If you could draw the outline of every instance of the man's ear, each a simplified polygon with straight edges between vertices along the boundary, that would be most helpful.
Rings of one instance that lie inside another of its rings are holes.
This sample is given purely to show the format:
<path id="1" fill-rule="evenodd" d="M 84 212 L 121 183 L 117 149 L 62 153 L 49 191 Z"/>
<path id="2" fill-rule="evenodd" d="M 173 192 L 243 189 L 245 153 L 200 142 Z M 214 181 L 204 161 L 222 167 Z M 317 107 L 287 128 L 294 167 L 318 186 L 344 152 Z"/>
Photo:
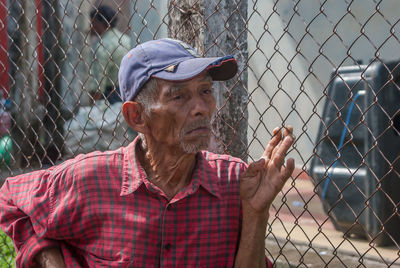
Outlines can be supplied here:
<path id="1" fill-rule="evenodd" d="M 130 127 L 137 132 L 139 132 L 145 134 L 147 129 L 144 118 L 144 112 L 145 112 L 141 104 L 133 101 L 128 101 L 122 104 L 122 113 L 124 117 L 125 120 Z"/>

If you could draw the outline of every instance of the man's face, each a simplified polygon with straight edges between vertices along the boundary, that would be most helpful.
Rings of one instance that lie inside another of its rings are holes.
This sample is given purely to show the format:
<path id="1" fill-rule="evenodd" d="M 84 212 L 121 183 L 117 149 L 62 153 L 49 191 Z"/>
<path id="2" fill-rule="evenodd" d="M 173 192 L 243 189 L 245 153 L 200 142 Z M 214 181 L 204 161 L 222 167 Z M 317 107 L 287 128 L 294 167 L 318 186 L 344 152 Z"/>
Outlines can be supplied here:
<path id="1" fill-rule="evenodd" d="M 90 34 L 97 37 L 97 36 L 101 36 L 106 30 L 106 26 L 101 22 L 95 18 L 94 17 L 91 21 L 91 23 Z"/>
<path id="2" fill-rule="evenodd" d="M 184 82 L 175 82 L 159 81 L 159 95 L 157 100 L 150 108 L 148 124 L 153 140 L 174 149 L 180 149 L 187 153 L 194 153 L 207 148 L 211 137 L 211 126 L 210 122 L 215 108 L 215 99 L 213 95 L 212 80 L 208 75 L 203 74 Z"/>

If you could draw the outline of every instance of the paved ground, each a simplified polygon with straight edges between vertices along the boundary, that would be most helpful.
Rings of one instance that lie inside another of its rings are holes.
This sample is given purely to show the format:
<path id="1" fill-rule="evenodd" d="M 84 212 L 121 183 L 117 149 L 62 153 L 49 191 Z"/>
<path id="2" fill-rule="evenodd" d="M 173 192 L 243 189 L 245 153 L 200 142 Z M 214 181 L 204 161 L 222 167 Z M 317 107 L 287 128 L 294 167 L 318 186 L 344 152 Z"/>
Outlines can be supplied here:
<path id="1" fill-rule="evenodd" d="M 266 246 L 268 252 L 267 254 L 277 260 L 277 267 L 389 267 L 400 267 L 400 250 L 397 246 L 383 247 L 377 247 L 366 240 L 354 238 L 344 237 L 343 233 L 336 230 L 323 209 L 320 199 L 314 192 L 314 186 L 306 175 L 302 178 L 288 181 L 282 192 L 287 194 L 280 194 L 274 203 L 274 207 L 270 212 L 270 221 L 271 225 L 267 231 Z"/>

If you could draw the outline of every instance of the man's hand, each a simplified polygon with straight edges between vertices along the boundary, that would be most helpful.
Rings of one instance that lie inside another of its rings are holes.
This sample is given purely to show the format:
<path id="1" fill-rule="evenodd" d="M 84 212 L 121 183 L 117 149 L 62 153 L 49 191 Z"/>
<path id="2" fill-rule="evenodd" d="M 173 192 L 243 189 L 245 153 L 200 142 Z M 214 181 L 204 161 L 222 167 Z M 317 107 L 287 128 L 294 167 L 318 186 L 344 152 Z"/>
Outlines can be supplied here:
<path id="1" fill-rule="evenodd" d="M 260 214 L 266 214 L 276 196 L 283 187 L 288 178 L 290 177 L 294 169 L 294 159 L 288 159 L 285 166 L 285 157 L 289 148 L 290 148 L 294 141 L 293 132 L 293 128 L 290 125 L 283 130 L 283 136 L 280 128 L 275 128 L 273 132 L 273 136 L 266 148 L 260 160 L 257 161 L 250 164 L 247 169 L 242 175 L 240 183 L 240 193 L 243 203 L 244 209 L 249 210 L 253 213 Z"/>
<path id="2" fill-rule="evenodd" d="M 36 263 L 37 261 L 38 267 L 45 268 L 64 268 L 66 267 L 64 261 L 63 256 L 59 248 L 46 248 L 38 253 L 35 258 Z"/>
<path id="3" fill-rule="evenodd" d="M 235 260 L 235 268 L 242 267 L 266 267 L 265 248 L 264 241 L 269 209 L 274 199 L 294 170 L 294 160 L 290 159 L 285 163 L 285 157 L 294 140 L 292 135 L 293 127 L 286 127 L 283 131 L 283 137 L 281 129 L 277 128 L 273 131 L 274 136 L 268 144 L 260 160 L 250 164 L 247 169 L 242 175 L 240 181 L 240 195 L 242 200 L 243 216 L 241 235 L 239 246 Z"/>

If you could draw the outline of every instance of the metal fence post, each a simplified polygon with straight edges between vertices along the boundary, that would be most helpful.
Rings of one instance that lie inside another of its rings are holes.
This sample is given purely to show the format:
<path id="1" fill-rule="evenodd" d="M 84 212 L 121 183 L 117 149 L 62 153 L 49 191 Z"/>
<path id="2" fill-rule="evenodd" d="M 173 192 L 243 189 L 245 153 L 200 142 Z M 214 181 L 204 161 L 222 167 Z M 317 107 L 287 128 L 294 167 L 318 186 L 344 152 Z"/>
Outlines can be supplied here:
<path id="1" fill-rule="evenodd" d="M 247 34 L 246 30 L 247 8 L 248 2 L 245 0 L 239 2 L 227 0 L 216 1 L 208 0 L 168 0 L 169 19 L 168 36 L 182 40 L 192 45 L 200 52 L 208 56 L 214 56 L 227 54 L 231 54 L 235 56 L 238 62 L 239 70 L 237 78 L 223 83 L 215 83 L 217 106 L 218 110 L 214 123 L 214 127 L 216 139 L 213 139 L 210 150 L 220 153 L 225 152 L 245 160 L 247 159 L 247 131 L 248 121 L 247 102 L 248 98 L 247 89 L 247 69 L 245 68 L 248 54 L 247 47 Z"/>

